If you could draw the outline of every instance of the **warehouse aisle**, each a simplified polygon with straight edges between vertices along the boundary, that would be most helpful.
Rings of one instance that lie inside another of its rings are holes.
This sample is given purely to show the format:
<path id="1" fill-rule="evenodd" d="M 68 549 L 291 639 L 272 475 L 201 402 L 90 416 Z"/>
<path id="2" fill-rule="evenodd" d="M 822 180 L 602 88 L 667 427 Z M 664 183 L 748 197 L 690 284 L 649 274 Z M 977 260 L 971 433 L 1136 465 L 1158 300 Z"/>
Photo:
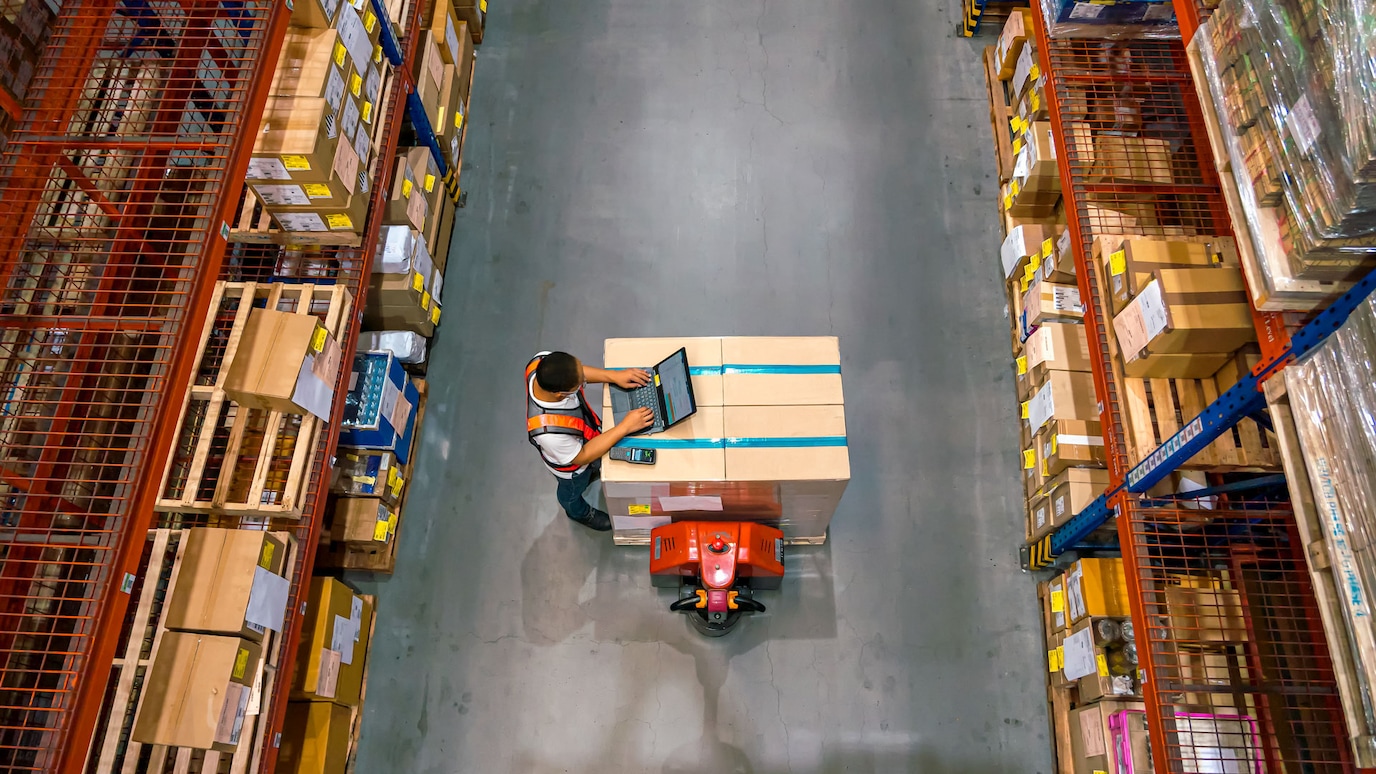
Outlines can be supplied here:
<path id="1" fill-rule="evenodd" d="M 952 35 L 958 8 L 908 0 L 701 0 L 690 4 L 657 0 L 493 0 L 486 43 L 480 48 L 463 183 L 468 192 L 448 270 L 419 469 L 408 503 L 395 578 L 363 586 L 381 597 L 358 773 L 886 772 L 1028 774 L 1050 770 L 1034 583 L 1016 565 L 1022 530 L 1014 398 L 990 204 L 996 188 L 978 49 Z M 721 641 L 699 638 L 649 584 L 646 549 L 621 549 L 561 516 L 551 479 L 523 437 L 521 369 L 539 348 L 565 348 L 597 364 L 607 336 L 725 335 L 840 335 L 853 475 L 825 547 L 794 550 L 783 592 L 764 595 L 770 611 Z"/>

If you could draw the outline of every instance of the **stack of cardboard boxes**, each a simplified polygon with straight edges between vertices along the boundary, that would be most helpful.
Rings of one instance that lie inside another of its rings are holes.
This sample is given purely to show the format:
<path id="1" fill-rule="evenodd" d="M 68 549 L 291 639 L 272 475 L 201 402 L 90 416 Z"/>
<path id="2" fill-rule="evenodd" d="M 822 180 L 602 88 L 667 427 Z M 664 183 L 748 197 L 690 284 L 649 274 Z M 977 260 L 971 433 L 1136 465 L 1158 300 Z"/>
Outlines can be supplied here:
<path id="1" fill-rule="evenodd" d="M 362 705 L 374 611 L 371 601 L 354 593 L 348 586 L 332 578 L 315 577 L 312 581 L 301 638 L 297 652 L 290 698 L 278 756 L 278 770 L 288 774 L 343 774 L 349 757 L 353 722 Z"/>
<path id="2" fill-rule="evenodd" d="M 259 530 L 193 529 L 186 532 L 180 569 L 169 595 L 153 657 L 143 688 L 130 739 L 140 743 L 232 752 L 245 740 L 245 721 L 259 711 L 251 699 L 263 690 L 265 649 L 269 632 L 282 630 L 290 582 L 283 576 L 287 552 L 284 540 Z"/>
<path id="3" fill-rule="evenodd" d="M 337 0 L 305 0 L 294 7 L 291 26 L 276 68 L 247 176 L 251 189 L 283 231 L 306 239 L 315 233 L 344 232 L 362 234 L 374 176 L 370 172 L 387 67 L 379 41 L 384 20 L 377 17 L 368 3 L 355 5 Z"/>
<path id="4" fill-rule="evenodd" d="M 659 435 L 627 438 L 622 445 L 657 449 L 657 462 L 651 467 L 604 459 L 601 477 L 618 544 L 647 542 L 652 527 L 682 519 L 754 519 L 779 526 L 789 540 L 821 542 L 850 476 L 838 342 L 834 337 L 716 337 L 672 339 L 608 339 L 603 358 L 607 368 L 649 367 L 685 347 L 698 410 L 693 417 Z M 604 425 L 614 424 L 608 390 L 604 404 Z"/>

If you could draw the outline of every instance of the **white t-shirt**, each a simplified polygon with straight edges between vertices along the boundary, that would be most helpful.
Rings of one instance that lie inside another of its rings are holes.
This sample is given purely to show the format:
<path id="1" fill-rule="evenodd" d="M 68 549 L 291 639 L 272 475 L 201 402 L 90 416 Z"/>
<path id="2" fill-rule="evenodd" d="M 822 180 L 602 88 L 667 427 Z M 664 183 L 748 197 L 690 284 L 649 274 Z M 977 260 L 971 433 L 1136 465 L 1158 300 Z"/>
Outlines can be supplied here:
<path id="1" fill-rule="evenodd" d="M 567 465 L 581 452 L 584 442 L 582 437 L 564 433 L 545 433 L 535 437 L 535 441 L 543 452 L 545 459 L 560 465 Z M 576 409 L 580 406 L 578 394 L 574 394 L 556 402 L 548 402 L 537 399 L 533 391 L 535 376 L 533 373 L 528 381 L 528 395 L 538 406 L 548 409 Z M 560 471 L 550 467 L 551 472 L 561 478 L 569 479 L 586 469 L 585 465 L 572 472 Z"/>

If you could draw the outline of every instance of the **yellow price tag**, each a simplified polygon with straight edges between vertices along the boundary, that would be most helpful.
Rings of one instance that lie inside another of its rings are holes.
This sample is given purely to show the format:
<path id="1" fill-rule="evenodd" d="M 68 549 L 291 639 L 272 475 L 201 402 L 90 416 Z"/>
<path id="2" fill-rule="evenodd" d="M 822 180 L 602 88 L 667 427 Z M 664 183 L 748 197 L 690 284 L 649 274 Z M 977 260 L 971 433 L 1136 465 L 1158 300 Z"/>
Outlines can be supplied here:
<path id="1" fill-rule="evenodd" d="M 487 0 L 480 0 L 479 6 L 482 13 L 486 13 L 488 4 Z"/>
<path id="2" fill-rule="evenodd" d="M 422 309 L 428 311 L 430 307 L 431 300 L 431 296 L 428 291 L 422 293 L 420 305 Z"/>
<path id="3" fill-rule="evenodd" d="M 1110 272 L 1112 276 L 1118 276 L 1125 273 L 1126 266 L 1125 251 L 1119 250 L 1110 254 Z"/>
<path id="4" fill-rule="evenodd" d="M 241 680 L 245 678 L 248 661 L 250 654 L 248 650 L 244 648 L 239 648 L 237 653 L 234 667 L 232 673 L 232 679 Z"/>
<path id="5" fill-rule="evenodd" d="M 1036 459 L 1035 450 L 1029 450 L 1031 449 L 1022 451 L 1023 459 L 1023 465 L 1024 469 L 1029 470 L 1034 469 L 1036 465 Z"/>
<path id="6" fill-rule="evenodd" d="M 377 18 L 371 10 L 365 11 L 364 20 L 364 24 L 365 28 L 370 35 L 373 32 L 377 24 Z"/>
<path id="7" fill-rule="evenodd" d="M 1039 110 L 1041 105 L 1041 100 L 1039 92 L 1033 91 L 1030 96 L 1029 102 L 1031 110 L 1035 112 Z"/>
<path id="8" fill-rule="evenodd" d="M 409 179 L 404 179 L 402 185 L 402 197 L 404 198 L 409 197 L 411 192 L 413 189 L 413 182 Z"/>
<path id="9" fill-rule="evenodd" d="M 311 167 L 309 160 L 306 156 L 298 155 L 282 155 L 281 160 L 284 167 L 290 171 L 309 171 Z"/>
<path id="10" fill-rule="evenodd" d="M 275 544 L 265 539 L 260 557 L 259 565 L 264 569 L 270 569 L 275 550 Z"/>
<path id="11" fill-rule="evenodd" d="M 647 504 L 632 504 L 628 506 L 628 515 L 651 515 L 651 506 Z"/>
<path id="12" fill-rule="evenodd" d="M 380 43 L 375 45 L 372 59 L 374 63 L 381 63 L 382 60 L 383 50 Z"/>
<path id="13" fill-rule="evenodd" d="M 434 174 L 426 174 L 423 186 L 426 193 L 432 192 L 434 187 L 435 179 Z"/>
<path id="14" fill-rule="evenodd" d="M 351 74 L 350 83 L 350 92 L 356 97 L 360 96 L 361 91 L 362 79 L 357 73 Z"/>
<path id="15" fill-rule="evenodd" d="M 1044 458 L 1041 463 L 1041 473 L 1044 478 L 1050 478 L 1049 467 L 1046 460 Z"/>
<path id="16" fill-rule="evenodd" d="M 346 49 L 342 42 L 337 41 L 334 48 L 333 55 L 333 59 L 336 65 L 341 67 L 343 66 L 346 53 Z"/>
<path id="17" fill-rule="evenodd" d="M 1029 402 L 1022 402 L 1020 405 L 1020 418 L 1025 419 L 1029 418 Z"/>
<path id="18" fill-rule="evenodd" d="M 1022 147 L 1022 143 L 1021 139 L 1014 138 L 1012 145 L 1013 153 L 1016 155 L 1021 151 Z"/>
<path id="19" fill-rule="evenodd" d="M 1016 360 L 1017 375 L 1021 376 L 1027 373 L 1027 356 L 1018 356 Z"/>
<path id="20" fill-rule="evenodd" d="M 1096 654 L 1096 662 L 1098 673 L 1101 677 L 1105 677 L 1109 676 L 1109 671 L 1106 659 L 1103 654 Z"/>
<path id="21" fill-rule="evenodd" d="M 455 114 L 454 124 L 456 129 L 461 129 L 463 124 L 464 116 L 461 111 L 456 111 Z"/>
<path id="22" fill-rule="evenodd" d="M 328 185 L 316 183 L 308 183 L 303 186 L 306 194 L 310 199 L 332 198 L 332 193 Z"/>
<path id="23" fill-rule="evenodd" d="M 331 230 L 352 229 L 353 225 L 352 221 L 348 214 L 343 213 L 327 214 L 327 225 Z"/>
<path id="24" fill-rule="evenodd" d="M 1052 239 L 1048 238 L 1042 243 L 1041 250 L 1041 258 L 1050 258 L 1054 253 L 1054 243 Z"/>
<path id="25" fill-rule="evenodd" d="M 441 315 L 441 307 L 438 305 L 434 305 L 431 309 L 431 313 L 430 317 L 432 325 L 437 325 Z"/>
<path id="26" fill-rule="evenodd" d="M 324 348 L 328 334 L 325 328 L 321 327 L 317 327 L 313 335 L 311 344 L 312 350 L 316 353 L 322 352 Z"/>
<path id="27" fill-rule="evenodd" d="M 419 292 L 423 290 L 424 284 L 424 277 L 418 272 L 413 272 L 412 277 L 411 286 L 413 290 Z"/>
<path id="28" fill-rule="evenodd" d="M 1029 78 L 1034 80 L 1040 77 L 1040 69 L 1038 63 L 1033 63 L 1029 71 Z"/>
<path id="29" fill-rule="evenodd" d="M 1064 591 L 1060 589 L 1051 591 L 1050 596 L 1051 609 L 1053 613 L 1064 612 L 1065 608 L 1064 595 Z"/>
<path id="30" fill-rule="evenodd" d="M 1058 671 L 1057 660 L 1057 654 L 1055 649 L 1049 649 L 1047 653 L 1048 663 L 1048 672 L 1051 673 Z"/>
<path id="31" fill-rule="evenodd" d="M 379 519 L 375 524 L 373 539 L 377 542 L 386 542 L 388 538 L 389 528 L 389 523 L 388 519 Z"/>

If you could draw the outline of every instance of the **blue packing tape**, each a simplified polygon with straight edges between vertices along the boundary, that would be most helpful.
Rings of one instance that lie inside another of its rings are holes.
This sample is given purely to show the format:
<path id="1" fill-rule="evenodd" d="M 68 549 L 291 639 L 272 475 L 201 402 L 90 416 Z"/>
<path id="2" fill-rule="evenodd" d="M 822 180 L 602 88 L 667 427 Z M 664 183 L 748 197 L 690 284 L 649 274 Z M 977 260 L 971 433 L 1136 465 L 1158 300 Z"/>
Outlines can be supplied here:
<path id="1" fill-rule="evenodd" d="M 756 374 L 779 375 L 814 375 L 841 374 L 840 365 L 763 365 L 741 364 L 726 364 L 721 367 L 721 373 L 726 374 Z"/>
<path id="2" fill-rule="evenodd" d="M 616 444 L 617 447 L 651 449 L 677 449 L 681 450 L 698 449 L 715 449 L 724 447 L 724 439 L 716 438 L 688 439 L 670 439 L 647 437 L 636 437 L 626 439 Z"/>
<path id="3" fill-rule="evenodd" d="M 756 448 L 760 449 L 777 448 L 806 448 L 843 447 L 847 446 L 847 438 L 843 436 L 820 436 L 818 437 L 781 437 L 777 438 L 757 437 L 684 439 L 670 439 L 647 437 L 637 437 L 626 439 L 618 443 L 617 447 L 653 449 L 679 449 Z"/>

